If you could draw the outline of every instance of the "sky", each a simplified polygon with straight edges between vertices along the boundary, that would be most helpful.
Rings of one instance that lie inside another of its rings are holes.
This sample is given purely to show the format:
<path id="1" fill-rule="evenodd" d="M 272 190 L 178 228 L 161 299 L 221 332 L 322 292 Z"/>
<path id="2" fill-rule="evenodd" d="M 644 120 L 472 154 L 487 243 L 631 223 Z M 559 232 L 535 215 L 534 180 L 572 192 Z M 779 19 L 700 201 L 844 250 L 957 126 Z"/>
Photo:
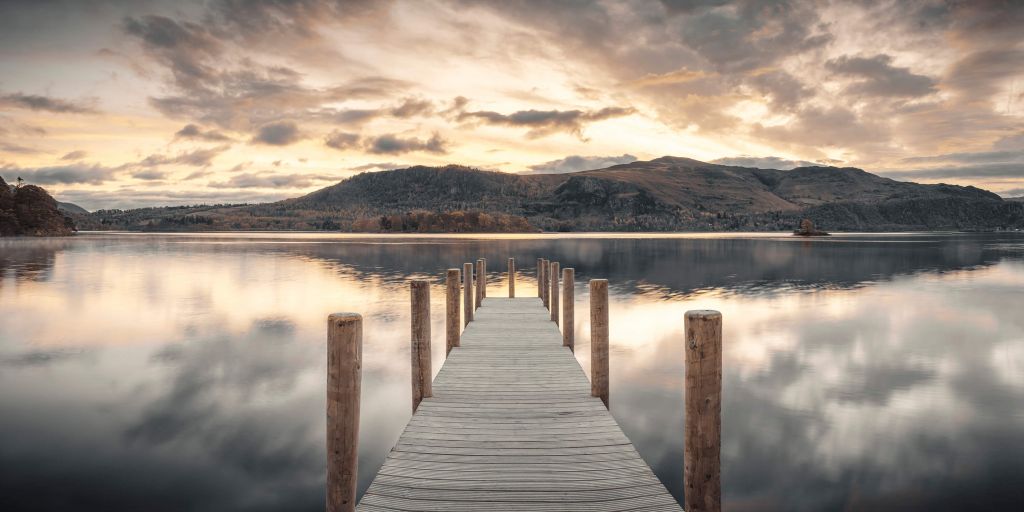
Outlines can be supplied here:
<path id="1" fill-rule="evenodd" d="M 301 195 L 362 172 L 422 165 L 457 164 L 515 173 L 570 172 L 671 155 L 718 163 L 786 169 L 802 165 L 854 166 L 899 180 L 980 186 L 1010 198 L 1024 193 L 1024 1 L 786 1 L 664 0 L 660 1 L 278 0 L 135 1 L 5 0 L 0 1 L 0 176 L 10 182 L 19 176 L 87 209 L 269 201 Z"/>

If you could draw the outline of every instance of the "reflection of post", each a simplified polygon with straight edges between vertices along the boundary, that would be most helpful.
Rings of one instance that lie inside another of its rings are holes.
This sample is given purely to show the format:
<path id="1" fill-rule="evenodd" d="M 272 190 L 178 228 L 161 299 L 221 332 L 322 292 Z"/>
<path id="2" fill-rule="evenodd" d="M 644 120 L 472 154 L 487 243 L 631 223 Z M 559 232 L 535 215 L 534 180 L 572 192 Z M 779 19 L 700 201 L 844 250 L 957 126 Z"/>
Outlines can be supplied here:
<path id="1" fill-rule="evenodd" d="M 685 510 L 697 512 L 721 512 L 720 458 L 721 434 L 722 348 L 722 316 L 718 311 L 704 310 L 696 310 L 685 313 L 685 414 L 684 437 L 684 466 Z"/>
<path id="2" fill-rule="evenodd" d="M 592 396 L 599 397 L 608 408 L 609 405 L 609 326 L 608 303 L 608 281 L 603 279 L 595 279 L 590 281 L 591 344 L 591 366 Z"/>
<path id="3" fill-rule="evenodd" d="M 474 307 L 473 280 L 473 263 L 464 263 L 463 270 L 463 275 L 464 297 L 463 303 L 464 321 L 464 326 L 468 326 L 473 319 Z"/>
<path id="4" fill-rule="evenodd" d="M 543 298 L 543 289 L 544 275 L 543 271 L 544 265 L 544 258 L 537 258 L 537 268 L 536 272 L 537 282 L 537 294 L 538 298 Z"/>
<path id="5" fill-rule="evenodd" d="M 567 347 L 574 352 L 574 268 L 567 268 L 563 270 L 562 324 L 563 346 Z"/>
<path id="6" fill-rule="evenodd" d="M 475 304 L 475 308 L 479 308 L 481 306 L 484 292 L 486 287 L 486 267 L 485 269 L 486 260 L 481 258 L 477 260 L 476 267 L 476 285 Z"/>
<path id="7" fill-rule="evenodd" d="M 554 322 L 557 326 L 559 323 L 559 273 L 560 262 L 552 262 L 550 265 L 550 281 L 549 285 L 550 289 L 550 320 Z"/>
<path id="8" fill-rule="evenodd" d="M 509 298 L 515 298 L 515 262 L 514 258 L 508 258 L 508 288 Z"/>
<path id="9" fill-rule="evenodd" d="M 411 349 L 412 383 L 412 407 L 414 414 L 422 399 L 432 396 L 431 365 L 430 343 L 431 339 L 430 326 L 430 290 L 428 281 L 417 280 L 410 283 L 411 299 Z"/>
<path id="10" fill-rule="evenodd" d="M 459 296 L 460 290 L 460 273 L 459 269 L 448 269 L 446 277 L 446 356 L 450 353 L 452 349 L 460 345 L 460 300 Z"/>
<path id="11" fill-rule="evenodd" d="M 362 339 L 362 317 L 357 313 L 336 313 L 328 316 L 327 399 L 327 468 L 326 511 L 331 512 L 350 512 L 355 510 L 357 478 L 357 455 L 360 402 Z"/>

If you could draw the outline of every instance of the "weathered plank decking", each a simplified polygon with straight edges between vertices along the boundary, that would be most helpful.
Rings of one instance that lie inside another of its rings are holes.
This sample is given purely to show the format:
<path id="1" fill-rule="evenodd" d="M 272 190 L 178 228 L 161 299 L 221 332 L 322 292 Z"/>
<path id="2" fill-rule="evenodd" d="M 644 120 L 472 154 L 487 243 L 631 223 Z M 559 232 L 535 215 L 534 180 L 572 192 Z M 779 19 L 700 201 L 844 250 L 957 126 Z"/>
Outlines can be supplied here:
<path id="1" fill-rule="evenodd" d="M 657 511 L 682 510 L 634 449 L 600 399 L 592 396 L 589 382 L 539 298 L 487 298 L 463 333 L 460 347 L 453 349 L 433 383 L 433 397 L 424 399 L 358 506 L 358 510 L 451 511 Z"/>

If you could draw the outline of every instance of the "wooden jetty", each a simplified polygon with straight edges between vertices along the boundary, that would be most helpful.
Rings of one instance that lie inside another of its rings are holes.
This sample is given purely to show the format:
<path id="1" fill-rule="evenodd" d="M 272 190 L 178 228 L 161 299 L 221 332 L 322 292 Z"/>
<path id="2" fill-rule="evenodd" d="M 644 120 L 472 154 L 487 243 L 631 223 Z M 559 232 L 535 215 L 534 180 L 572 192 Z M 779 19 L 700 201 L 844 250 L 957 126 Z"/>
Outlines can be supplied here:
<path id="1" fill-rule="evenodd" d="M 591 280 L 592 383 L 573 355 L 574 342 L 558 330 L 558 278 L 573 279 L 574 269 L 559 270 L 558 263 L 542 260 L 538 269 L 538 288 L 549 297 L 509 298 L 487 297 L 485 290 L 470 291 L 471 285 L 486 286 L 486 278 L 472 278 L 471 263 L 464 266 L 466 328 L 460 333 L 450 332 L 459 328 L 459 269 L 449 269 L 446 278 L 446 330 L 447 358 L 435 379 L 430 379 L 429 287 L 426 281 L 411 282 L 413 416 L 356 508 L 355 493 L 361 353 L 361 317 L 351 313 L 338 313 L 329 317 L 327 511 L 619 511 L 680 511 L 679 505 L 639 455 L 608 410 L 608 319 L 607 280 Z M 685 443 L 686 506 L 691 511 L 720 511 L 719 457 L 721 372 L 721 314 L 695 310 L 686 314 L 687 376 Z M 573 329 L 574 306 L 571 282 L 564 282 L 562 324 Z M 514 262 L 509 261 L 509 284 L 515 283 Z"/>

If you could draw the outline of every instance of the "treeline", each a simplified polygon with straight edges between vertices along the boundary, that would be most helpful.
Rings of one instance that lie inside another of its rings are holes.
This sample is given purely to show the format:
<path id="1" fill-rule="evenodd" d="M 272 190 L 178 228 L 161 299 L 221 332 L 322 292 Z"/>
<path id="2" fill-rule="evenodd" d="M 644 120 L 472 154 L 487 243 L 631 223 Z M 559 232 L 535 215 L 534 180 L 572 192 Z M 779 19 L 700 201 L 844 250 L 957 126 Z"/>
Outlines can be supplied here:
<path id="1" fill-rule="evenodd" d="M 413 232 L 424 233 L 497 233 L 530 232 L 537 231 L 526 218 L 498 213 L 488 213 L 476 211 L 465 212 L 461 211 L 439 212 L 416 211 L 402 214 L 383 215 L 379 217 L 359 219 L 352 223 L 351 232 L 408 233 Z"/>
<path id="2" fill-rule="evenodd" d="M 33 185 L 21 185 L 20 178 L 18 186 L 11 187 L 0 176 L 0 236 L 66 236 L 74 233 L 75 225 L 71 218 L 67 217 L 58 209 L 56 201 L 43 188 Z"/>

